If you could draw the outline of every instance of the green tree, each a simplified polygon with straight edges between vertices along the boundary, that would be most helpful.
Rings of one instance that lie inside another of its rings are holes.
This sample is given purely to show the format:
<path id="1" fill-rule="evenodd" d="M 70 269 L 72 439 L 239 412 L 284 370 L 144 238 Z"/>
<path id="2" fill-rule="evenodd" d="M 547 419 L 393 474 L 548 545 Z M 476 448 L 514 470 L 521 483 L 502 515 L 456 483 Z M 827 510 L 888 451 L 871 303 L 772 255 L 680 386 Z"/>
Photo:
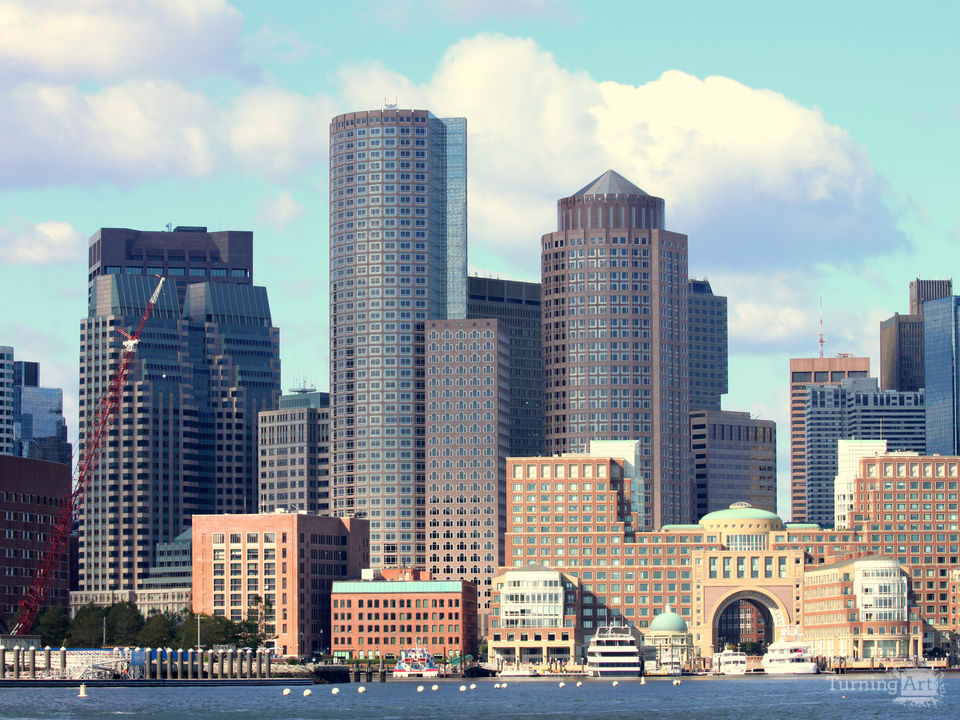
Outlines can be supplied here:
<path id="1" fill-rule="evenodd" d="M 101 647 L 103 640 L 103 623 L 106 613 L 104 608 L 90 603 L 79 609 L 70 625 L 66 640 L 67 645 L 74 648 L 91 647 Z"/>
<path id="2" fill-rule="evenodd" d="M 46 609 L 39 615 L 31 633 L 41 635 L 41 646 L 60 647 L 64 642 L 70 626 L 70 621 L 64 608 L 59 606 Z"/>
<path id="3" fill-rule="evenodd" d="M 124 601 L 112 605 L 109 609 L 106 616 L 106 622 L 108 643 L 120 647 L 137 645 L 137 635 L 144 626 L 144 619 L 138 608 L 132 602 Z"/>
<path id="4" fill-rule="evenodd" d="M 143 626 L 136 636 L 136 645 L 144 648 L 148 647 L 152 648 L 165 647 L 169 645 L 173 636 L 173 617 L 167 614 L 160 613 L 150 615 L 145 621 Z"/>

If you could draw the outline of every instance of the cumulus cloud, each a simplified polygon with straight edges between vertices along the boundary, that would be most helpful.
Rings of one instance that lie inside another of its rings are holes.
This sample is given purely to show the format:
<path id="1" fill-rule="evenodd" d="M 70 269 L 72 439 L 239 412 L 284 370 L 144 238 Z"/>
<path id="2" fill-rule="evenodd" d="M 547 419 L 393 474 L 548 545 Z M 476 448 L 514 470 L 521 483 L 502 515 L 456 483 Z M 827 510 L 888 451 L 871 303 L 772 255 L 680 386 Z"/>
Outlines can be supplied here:
<path id="1" fill-rule="evenodd" d="M 306 207 L 296 202 L 288 191 L 281 191 L 276 196 L 261 204 L 259 215 L 261 219 L 276 228 L 281 229 L 297 218 L 305 211 Z"/>
<path id="2" fill-rule="evenodd" d="M 0 261 L 9 264 L 31 264 L 74 261 L 83 257 L 87 246 L 87 240 L 70 223 L 57 220 L 49 220 L 25 226 L 16 231 L 0 229 Z"/>
<path id="3" fill-rule="evenodd" d="M 191 77 L 209 72 L 231 72 L 240 68 L 239 38 L 243 22 L 241 14 L 224 0 L 59 0 L 47 0 L 41 3 L 28 0 L 0 0 L 0 79 L 23 78 L 52 81 L 84 81 L 151 76 Z"/>

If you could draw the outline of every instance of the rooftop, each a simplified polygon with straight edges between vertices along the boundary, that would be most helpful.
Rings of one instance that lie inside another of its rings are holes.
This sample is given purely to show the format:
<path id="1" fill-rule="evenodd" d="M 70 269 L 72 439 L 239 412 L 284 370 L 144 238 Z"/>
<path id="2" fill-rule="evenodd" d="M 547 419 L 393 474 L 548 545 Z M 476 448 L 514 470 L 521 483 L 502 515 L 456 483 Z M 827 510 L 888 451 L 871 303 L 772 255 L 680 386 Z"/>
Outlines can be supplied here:
<path id="1" fill-rule="evenodd" d="M 648 194 L 631 182 L 617 172 L 612 170 L 608 170 L 586 186 L 572 195 L 575 196 L 617 194 L 627 194 L 647 196 Z"/>

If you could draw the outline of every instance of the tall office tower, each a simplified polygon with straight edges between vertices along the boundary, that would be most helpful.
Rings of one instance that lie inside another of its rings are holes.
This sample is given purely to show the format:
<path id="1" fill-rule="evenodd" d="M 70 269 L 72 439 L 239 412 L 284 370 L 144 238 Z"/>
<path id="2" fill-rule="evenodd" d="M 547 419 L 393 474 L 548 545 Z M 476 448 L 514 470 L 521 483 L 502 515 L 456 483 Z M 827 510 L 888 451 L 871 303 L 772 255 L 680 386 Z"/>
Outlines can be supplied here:
<path id="1" fill-rule="evenodd" d="M 280 511 L 302 511 L 316 515 L 331 515 L 329 460 L 330 427 L 329 412 L 329 394 L 302 386 L 279 398 L 279 409 L 261 411 L 259 417 L 259 513 L 269 513 Z"/>
<path id="2" fill-rule="evenodd" d="M 880 387 L 885 390 L 912 391 L 925 387 L 924 372 L 924 352 L 923 331 L 924 305 L 926 301 L 950 296 L 952 292 L 952 280 L 916 280 L 910 282 L 909 291 L 910 314 L 906 315 L 897 314 L 881 323 L 881 360 Z"/>
<path id="3" fill-rule="evenodd" d="M 39 365 L 35 362 L 14 361 L 14 372 L 13 410 L 15 439 L 14 455 L 64 464 L 72 464 L 72 446 L 67 439 L 67 429 L 63 411 L 63 391 L 59 388 L 45 388 L 39 386 Z"/>
<path id="4" fill-rule="evenodd" d="M 506 529 L 505 466 L 509 452 L 510 404 L 509 371 L 509 331 L 496 319 L 432 320 L 426 323 L 426 462 L 427 569 L 439 580 L 467 580 L 477 585 L 480 616 L 488 614 L 494 575 L 504 563 L 504 536 Z M 401 541 L 412 539 L 412 524 L 401 508 Z"/>
<path id="5" fill-rule="evenodd" d="M 727 297 L 714 295 L 709 281 L 692 279 L 688 281 L 689 333 L 690 411 L 701 410 L 721 410 L 721 396 L 728 392 L 728 356 Z"/>
<path id="6" fill-rule="evenodd" d="M 926 301 L 924 317 L 924 350 L 926 385 L 926 454 L 960 455 L 960 295 Z"/>
<path id="7" fill-rule="evenodd" d="M 13 394 L 14 383 L 13 379 L 14 371 L 14 352 L 11 346 L 0 346 L 0 454 L 13 454 L 15 436 L 14 427 Z"/>
<path id="8" fill-rule="evenodd" d="M 467 318 L 496 318 L 509 337 L 508 368 L 510 393 L 509 410 L 509 456 L 538 456 L 543 449 L 543 354 L 541 337 L 540 284 L 470 276 L 468 280 Z"/>
<path id="9" fill-rule="evenodd" d="M 78 604 L 133 600 L 155 562 L 157 545 L 171 542 L 189 526 L 192 515 L 202 512 L 248 512 L 256 509 L 256 422 L 258 411 L 274 407 L 279 393 L 279 330 L 273 327 L 265 288 L 252 286 L 252 234 L 248 232 L 209 232 L 192 226 L 164 233 L 102 228 L 90 241 L 90 301 L 88 317 L 81 322 L 80 443 L 85 442 L 97 402 L 105 391 L 120 355 L 117 329 L 135 330 L 160 275 L 168 278 L 140 340 L 115 422 L 108 431 L 100 464 L 92 478 L 82 511 L 79 555 L 80 591 L 73 599 Z"/>
<path id="10" fill-rule="evenodd" d="M 777 497 L 776 447 L 776 425 L 774 421 L 755 419 L 747 412 L 708 410 L 698 410 L 690 412 L 692 460 L 694 467 L 694 484 L 696 519 L 712 511 L 727 509 L 734 503 L 744 501 L 757 508 L 776 513 Z"/>
<path id="11" fill-rule="evenodd" d="M 391 108 L 335 116 L 330 125 L 330 332 L 331 454 L 334 515 L 370 519 L 370 556 L 373 567 L 396 566 L 425 567 L 426 554 L 424 450 L 424 324 L 429 320 L 466 317 L 466 119 L 460 118 L 439 119 L 426 111 Z M 405 525 L 413 517 L 413 534 Z"/>
<path id="12" fill-rule="evenodd" d="M 838 439 L 886 440 L 889 451 L 904 451 L 923 452 L 925 447 L 925 414 L 923 389 L 913 392 L 879 391 L 877 378 L 848 378 L 834 385 L 811 384 L 806 387 L 805 420 L 806 521 L 829 527 L 835 522 L 834 481 L 838 471 L 837 443 Z"/>
<path id="13" fill-rule="evenodd" d="M 689 424 L 687 254 L 687 236 L 664 230 L 664 200 L 649 195 L 611 169 L 573 195 L 558 201 L 558 230 L 542 237 L 542 318 L 545 380 L 544 401 L 546 453 L 586 452 L 590 439 L 640 440 L 642 493 L 633 499 L 643 530 L 692 520 L 689 463 Z"/>
<path id="14" fill-rule="evenodd" d="M 791 449 L 791 519 L 796 522 L 806 521 L 806 453 L 805 430 L 806 386 L 815 383 L 822 385 L 835 384 L 846 378 L 866 378 L 869 374 L 869 358 L 858 358 L 847 355 L 842 355 L 832 358 L 790 358 L 790 427 Z"/>

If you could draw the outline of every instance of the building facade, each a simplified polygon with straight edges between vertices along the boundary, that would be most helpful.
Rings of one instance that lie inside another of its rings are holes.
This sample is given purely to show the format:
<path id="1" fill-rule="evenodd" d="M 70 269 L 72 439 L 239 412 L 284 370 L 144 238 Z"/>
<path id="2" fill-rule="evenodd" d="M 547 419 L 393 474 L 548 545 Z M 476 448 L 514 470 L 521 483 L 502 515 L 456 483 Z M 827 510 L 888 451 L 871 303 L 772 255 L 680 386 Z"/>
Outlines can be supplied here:
<path id="1" fill-rule="evenodd" d="M 834 480 L 834 503 L 835 517 L 833 527 L 838 530 L 849 529 L 855 494 L 855 479 L 859 473 L 860 460 L 865 457 L 883 455 L 887 454 L 887 441 L 881 439 L 869 440 L 847 439 L 837 439 L 837 473 Z"/>
<path id="2" fill-rule="evenodd" d="M 332 593 L 332 653 L 335 657 L 391 661 L 399 658 L 402 651 L 412 648 L 424 648 L 432 655 L 448 662 L 462 659 L 469 655 L 477 656 L 477 603 L 476 588 L 471 582 L 433 580 L 427 571 L 385 569 L 373 579 L 334 582 Z"/>
<path id="3" fill-rule="evenodd" d="M 689 394 L 687 236 L 664 230 L 664 200 L 649 195 L 612 170 L 607 172 L 573 195 L 558 201 L 557 231 L 542 236 L 542 317 L 545 381 L 545 444 L 547 453 L 586 452 L 590 439 L 639 440 L 642 446 L 640 476 L 644 483 L 643 495 L 633 498 L 644 529 L 652 529 L 666 522 L 686 522 L 693 516 L 689 467 Z"/>
<path id="4" fill-rule="evenodd" d="M 10 628 L 15 624 L 21 601 L 25 598 L 53 534 L 58 521 L 66 509 L 66 503 L 71 491 L 71 474 L 69 465 L 0 454 L 0 586 L 0 623 Z M 69 606 L 70 572 L 69 553 L 65 547 L 59 564 L 46 592 L 45 607 Z"/>
<path id="5" fill-rule="evenodd" d="M 367 517 L 371 524 L 371 561 L 375 567 L 397 566 L 424 567 L 426 563 L 424 444 L 425 437 L 424 376 L 424 324 L 428 320 L 466 317 L 466 122 L 464 118 L 438 118 L 426 111 L 390 108 L 339 115 L 330 122 L 330 335 L 331 451 L 334 511 L 337 515 Z M 402 511 L 413 513 L 413 537 L 404 539 Z"/>
<path id="6" fill-rule="evenodd" d="M 194 513 L 255 511 L 257 500 L 256 416 L 260 410 L 275 407 L 279 393 L 279 330 L 272 325 L 266 289 L 252 285 L 252 234 L 247 232 L 207 233 L 204 228 L 189 227 L 165 233 L 103 228 L 90 239 L 90 306 L 81 326 L 80 408 L 80 447 L 84 448 L 97 407 L 121 356 L 118 329 L 133 333 L 156 286 L 158 273 L 167 277 L 151 317 L 144 327 L 114 423 L 107 431 L 100 463 L 91 477 L 80 517 L 79 587 L 74 604 L 108 603 L 135 595 L 149 574 L 158 544 L 171 542 L 189 527 Z"/>
<path id="7" fill-rule="evenodd" d="M 777 512 L 776 422 L 752 418 L 749 413 L 717 410 L 700 410 L 690 412 L 691 434 L 691 451 L 694 470 L 694 490 L 696 517 L 728 507 L 732 502 L 745 501 L 757 508 Z"/>
<path id="8" fill-rule="evenodd" d="M 924 317 L 924 349 L 926 393 L 926 452 L 953 455 L 960 453 L 960 295 L 926 301 Z"/>
<path id="9" fill-rule="evenodd" d="M 13 454 L 15 438 L 14 425 L 13 394 L 14 390 L 14 349 L 10 346 L 0 346 L 0 454 Z"/>
<path id="10" fill-rule="evenodd" d="M 719 411 L 721 407 L 721 396 L 728 392 L 728 343 L 727 300 L 725 296 L 714 295 L 708 280 L 689 279 L 688 284 L 688 303 L 690 411 L 709 410 Z"/>
<path id="11" fill-rule="evenodd" d="M 67 439 L 67 428 L 63 413 L 63 391 L 59 388 L 47 388 L 39 386 L 39 364 L 34 362 L 14 361 L 13 414 L 15 435 L 13 453 L 20 456 L 67 464 L 72 462 L 72 446 Z"/>
<path id="12" fill-rule="evenodd" d="M 498 319 L 426 321 L 426 499 L 427 567 L 437 580 L 466 580 L 476 585 L 481 617 L 488 613 L 493 578 L 504 561 L 503 543 L 506 524 L 505 467 L 510 437 L 509 336 Z M 414 515 L 400 507 L 400 539 L 410 541 L 414 536 Z"/>
<path id="13" fill-rule="evenodd" d="M 193 611 L 236 621 L 251 618 L 256 620 L 268 643 L 284 656 L 306 657 L 328 652 L 331 640 L 331 593 L 334 582 L 358 577 L 369 562 L 368 523 L 364 520 L 276 512 L 272 513 L 195 515 L 192 529 Z"/>
<path id="14" fill-rule="evenodd" d="M 806 453 L 805 430 L 806 386 L 813 383 L 822 385 L 835 384 L 846 378 L 864 378 L 869 376 L 869 358 L 857 358 L 845 355 L 832 358 L 795 358 L 790 360 L 790 433 L 791 461 L 791 518 L 795 521 L 804 521 L 806 517 Z"/>
<path id="15" fill-rule="evenodd" d="M 952 296 L 952 280 L 922 280 L 918 278 L 909 284 L 909 315 L 896 314 L 881 323 L 880 334 L 880 385 L 882 389 L 905 392 L 916 391 L 925 387 L 923 323 L 924 315 L 924 305 L 926 301 Z"/>
<path id="16" fill-rule="evenodd" d="M 543 354 L 541 336 L 541 314 L 540 283 L 534 283 L 470 276 L 468 280 L 467 318 L 492 318 L 498 320 L 509 339 L 508 354 L 508 369 L 510 393 L 509 454 L 515 456 L 539 455 L 543 450 Z"/>
<path id="17" fill-rule="evenodd" d="M 260 411 L 258 424 L 259 484 L 259 512 L 273 512 L 280 509 L 292 512 L 303 511 L 318 515 L 331 515 L 329 462 L 330 444 L 329 394 L 302 387 L 279 398 L 279 409 Z"/>
<path id="18" fill-rule="evenodd" d="M 924 390 L 909 392 L 879 391 L 876 378 L 847 378 L 834 385 L 808 385 L 806 389 L 805 424 L 806 520 L 829 528 L 835 520 L 834 481 L 838 471 L 837 444 L 838 439 L 887 440 L 887 450 L 921 452 L 926 448 Z"/>

